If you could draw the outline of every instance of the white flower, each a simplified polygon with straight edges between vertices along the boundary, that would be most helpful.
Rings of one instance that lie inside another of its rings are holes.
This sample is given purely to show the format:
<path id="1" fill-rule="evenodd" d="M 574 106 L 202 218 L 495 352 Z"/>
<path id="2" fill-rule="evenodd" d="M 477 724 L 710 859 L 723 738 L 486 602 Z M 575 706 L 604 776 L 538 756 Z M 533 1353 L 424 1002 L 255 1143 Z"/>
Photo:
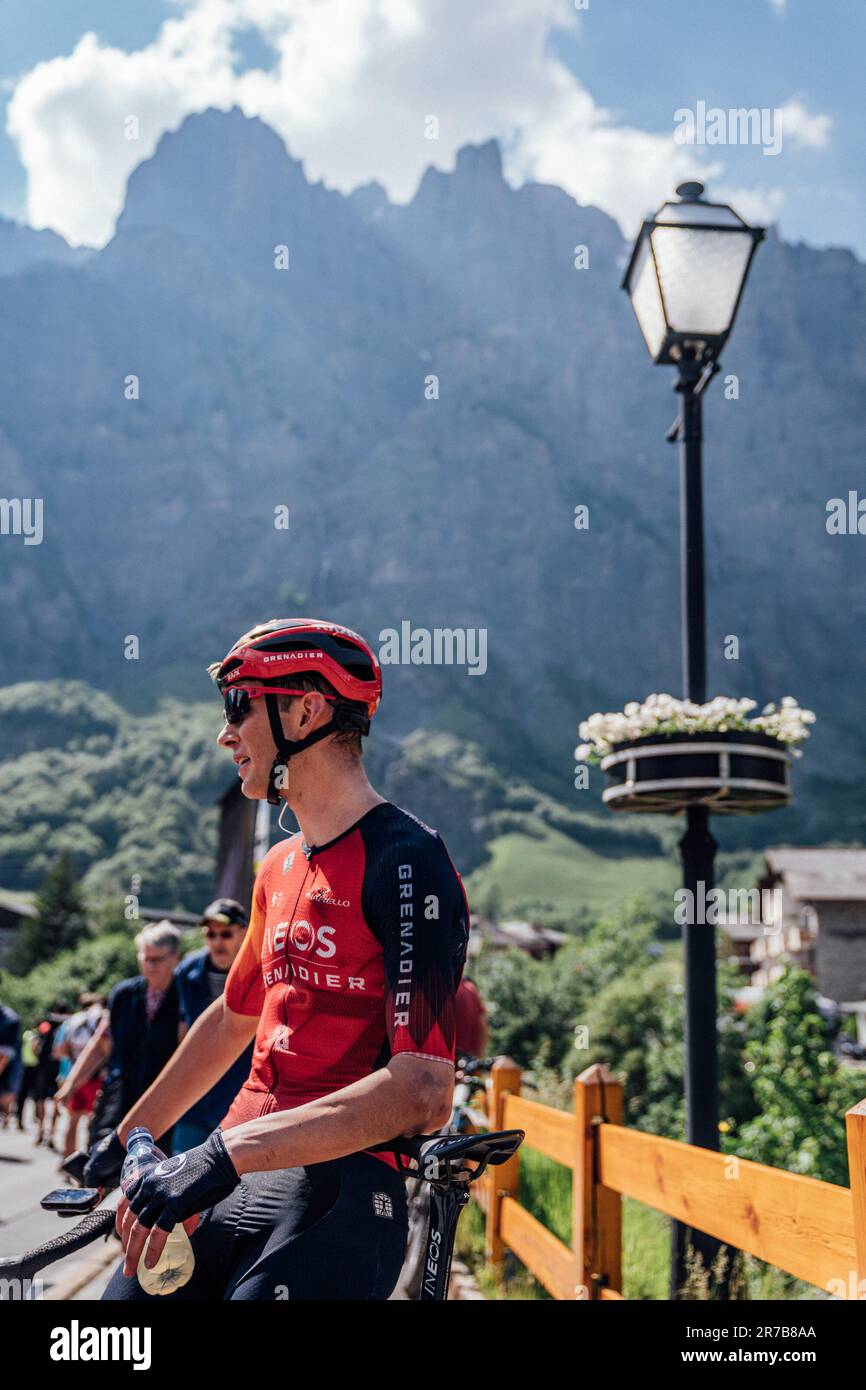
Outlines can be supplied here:
<path id="1" fill-rule="evenodd" d="M 652 693 L 641 703 L 630 700 L 621 711 L 595 713 L 579 724 L 579 734 L 588 741 L 575 748 L 575 757 L 597 759 L 611 751 L 612 745 L 631 741 L 644 735 L 659 732 L 692 733 L 737 730 L 763 732 L 789 745 L 800 742 L 809 736 L 806 725 L 817 721 L 813 711 L 799 709 L 793 696 L 785 696 L 779 707 L 771 703 L 765 706 L 760 715 L 749 715 L 758 705 L 753 699 L 718 696 L 702 704 L 689 700 L 680 700 L 666 693 Z"/>

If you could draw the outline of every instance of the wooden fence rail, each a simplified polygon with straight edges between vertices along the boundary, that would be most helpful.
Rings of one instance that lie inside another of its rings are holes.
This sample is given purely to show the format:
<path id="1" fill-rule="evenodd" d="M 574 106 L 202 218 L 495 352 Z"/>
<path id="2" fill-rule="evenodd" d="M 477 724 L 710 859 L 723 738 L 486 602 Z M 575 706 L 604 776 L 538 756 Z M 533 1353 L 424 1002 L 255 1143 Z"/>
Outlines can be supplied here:
<path id="1" fill-rule="evenodd" d="M 494 1266 L 501 1265 L 505 1249 L 511 1250 L 556 1300 L 622 1300 L 622 1196 L 628 1196 L 843 1299 L 866 1298 L 866 1099 L 845 1114 L 851 1189 L 632 1129 L 622 1125 L 622 1087 L 604 1063 L 590 1066 L 575 1080 L 573 1112 L 558 1111 L 521 1096 L 521 1069 L 509 1058 L 499 1058 L 493 1066 L 483 1109 L 491 1130 L 522 1128 L 527 1133 L 524 1144 L 572 1170 L 572 1242 L 570 1248 L 519 1203 L 520 1149 L 505 1165 L 488 1171 L 472 1190 L 485 1213 L 487 1258 Z"/>

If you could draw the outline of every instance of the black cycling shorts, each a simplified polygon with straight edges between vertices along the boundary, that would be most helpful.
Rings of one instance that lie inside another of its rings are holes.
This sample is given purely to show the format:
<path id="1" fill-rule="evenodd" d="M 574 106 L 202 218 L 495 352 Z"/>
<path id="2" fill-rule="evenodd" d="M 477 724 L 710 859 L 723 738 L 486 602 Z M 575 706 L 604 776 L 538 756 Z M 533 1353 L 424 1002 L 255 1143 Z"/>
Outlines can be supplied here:
<path id="1" fill-rule="evenodd" d="M 196 1258 L 196 1269 L 187 1284 L 170 1295 L 147 1295 L 135 1278 L 124 1278 L 120 1262 L 102 1298 L 112 1301 L 186 1300 L 277 1301 L 387 1300 L 398 1279 L 406 1251 L 407 1215 L 404 1177 L 377 1158 L 361 1153 L 305 1167 L 244 1174 L 235 1192 L 206 1212 L 191 1239 Z"/>

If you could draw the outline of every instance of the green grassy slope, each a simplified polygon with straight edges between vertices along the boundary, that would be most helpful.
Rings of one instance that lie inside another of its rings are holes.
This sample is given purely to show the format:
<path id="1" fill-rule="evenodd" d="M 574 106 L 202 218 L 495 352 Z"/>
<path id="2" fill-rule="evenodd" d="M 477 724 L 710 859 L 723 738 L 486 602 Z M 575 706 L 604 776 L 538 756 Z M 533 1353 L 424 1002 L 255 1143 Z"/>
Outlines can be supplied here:
<path id="1" fill-rule="evenodd" d="M 512 830 L 489 841 L 490 861 L 467 876 L 467 887 L 470 903 L 482 909 L 494 893 L 501 915 L 518 917 L 535 914 L 565 916 L 584 909 L 596 915 L 621 904 L 638 890 L 661 890 L 672 894 L 679 880 L 676 864 L 663 856 L 605 855 L 577 842 L 557 829 L 536 823 L 529 835 Z"/>

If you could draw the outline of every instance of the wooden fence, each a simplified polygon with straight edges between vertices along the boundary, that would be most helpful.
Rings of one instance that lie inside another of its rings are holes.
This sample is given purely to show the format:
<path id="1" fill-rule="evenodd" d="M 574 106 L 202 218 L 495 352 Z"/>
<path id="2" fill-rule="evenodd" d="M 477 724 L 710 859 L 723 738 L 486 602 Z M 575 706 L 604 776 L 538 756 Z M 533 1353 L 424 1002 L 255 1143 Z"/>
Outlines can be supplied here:
<path id="1" fill-rule="evenodd" d="M 568 1167 L 572 1173 L 572 1242 L 569 1248 L 518 1202 L 521 1149 L 504 1165 L 489 1170 L 472 1188 L 486 1215 L 487 1258 L 496 1266 L 509 1248 L 555 1299 L 622 1300 L 622 1196 L 628 1196 L 843 1299 L 866 1297 L 866 1099 L 845 1114 L 851 1189 L 632 1129 L 622 1125 L 622 1087 L 604 1064 L 590 1066 L 575 1080 L 573 1112 L 560 1111 L 521 1096 L 521 1069 L 508 1058 L 498 1058 L 493 1067 L 483 1109 L 491 1130 L 525 1129 L 525 1145 Z"/>

